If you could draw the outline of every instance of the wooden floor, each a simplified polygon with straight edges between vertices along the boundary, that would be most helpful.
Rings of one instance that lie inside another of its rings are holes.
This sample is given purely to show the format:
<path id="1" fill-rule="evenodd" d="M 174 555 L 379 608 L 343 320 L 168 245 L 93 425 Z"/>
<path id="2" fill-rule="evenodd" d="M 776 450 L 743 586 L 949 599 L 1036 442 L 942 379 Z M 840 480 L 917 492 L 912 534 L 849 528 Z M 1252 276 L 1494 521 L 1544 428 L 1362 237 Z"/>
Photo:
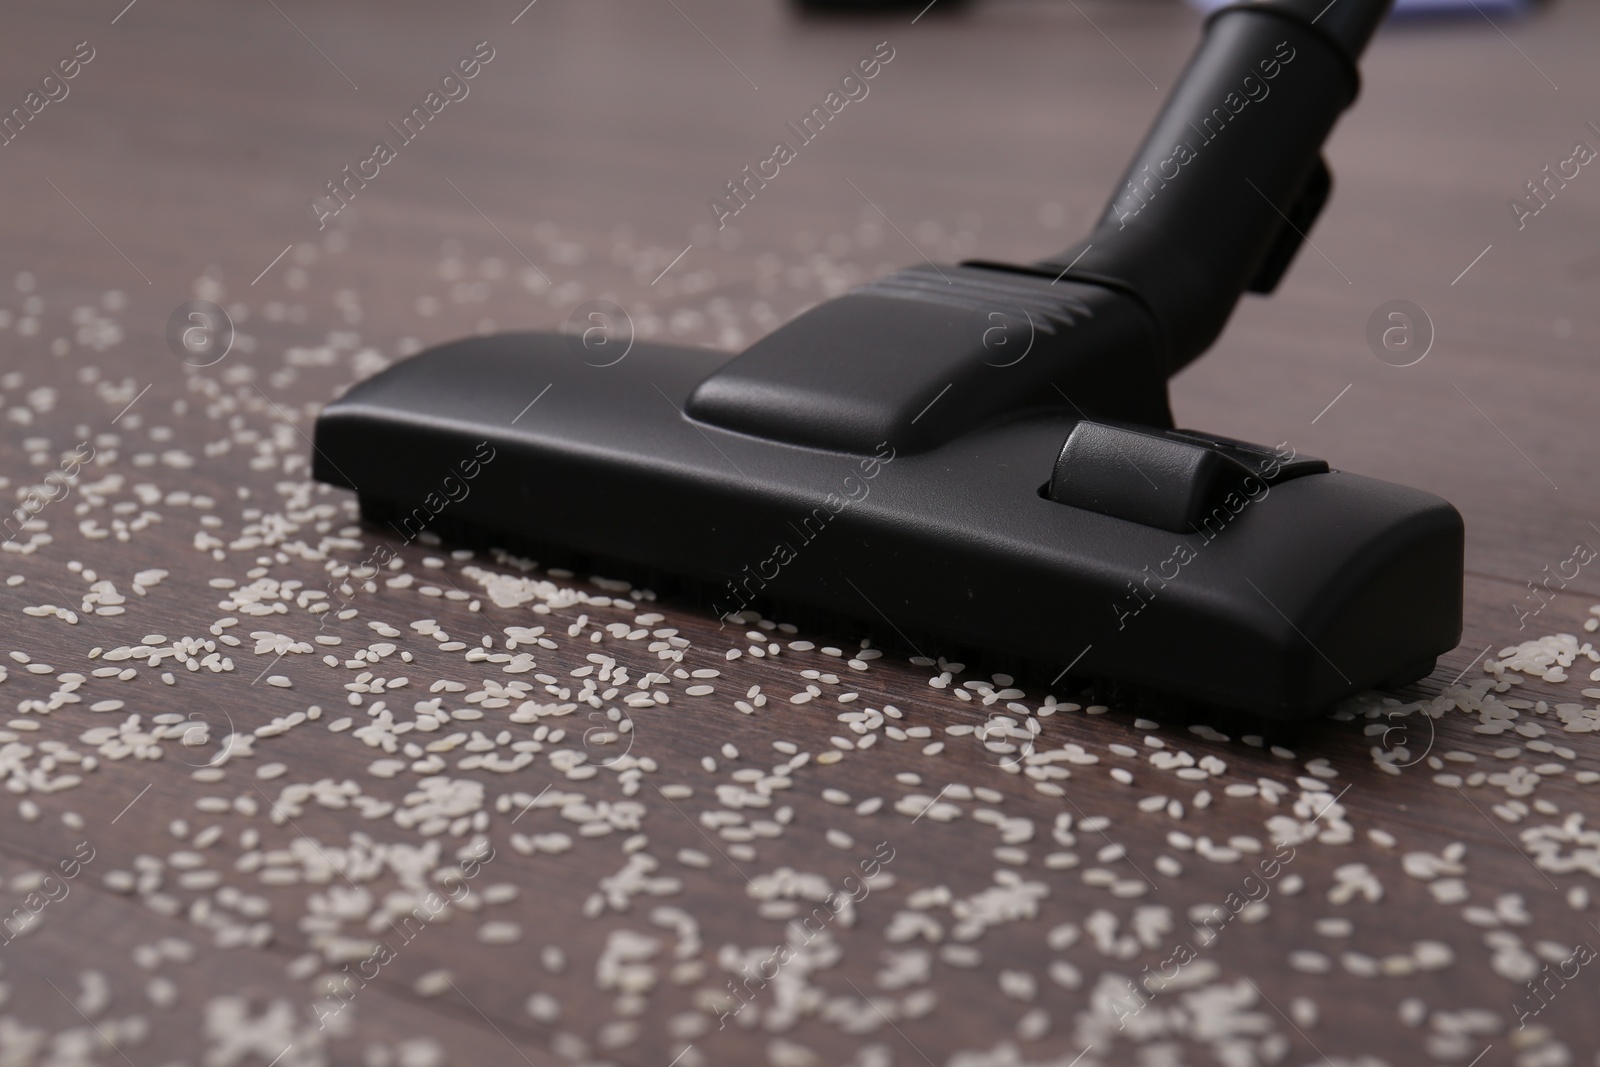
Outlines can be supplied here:
<path id="1" fill-rule="evenodd" d="M 1036 260 L 1070 244 L 1093 218 L 1196 38 L 1197 18 L 1176 3 L 1000 0 L 864 19 L 806 19 L 770 0 L 331 4 L 119 0 L 8 9 L 0 42 L 0 110 L 10 110 L 77 48 L 76 73 L 0 152 L 0 489 L 21 501 L 80 444 L 81 473 L 0 556 L 5 663 L 0 850 L 0 1063 L 165 1065 L 716 1064 L 1566 1065 L 1596 1062 L 1595 882 L 1596 660 L 1585 644 L 1600 571 L 1588 564 L 1535 615 L 1528 584 L 1574 568 L 1575 545 L 1600 545 L 1596 435 L 1600 177 L 1587 165 L 1520 229 L 1507 201 L 1600 135 L 1599 8 L 1554 3 L 1529 19 L 1392 25 L 1369 51 L 1363 98 L 1329 143 L 1335 197 L 1276 297 L 1246 300 L 1217 348 L 1172 385 L 1180 422 L 1296 450 L 1448 497 L 1468 521 L 1467 625 L 1462 644 L 1417 688 L 1280 737 L 1233 737 L 1084 704 L 1075 689 L 986 677 L 857 653 L 833 634 L 719 628 L 697 607 L 356 529 L 352 496 L 308 482 L 308 434 L 319 404 L 402 355 L 479 329 L 558 329 L 588 299 L 620 303 L 645 337 L 738 350 L 819 299 L 921 257 Z M 883 41 L 894 55 L 856 101 L 720 233 L 707 202 Z M 191 298 L 229 308 L 237 335 L 220 363 L 189 368 L 169 350 L 169 315 Z M 1391 367 L 1368 349 L 1368 316 L 1394 298 L 1425 308 L 1437 336 L 1420 364 Z M 309 203 L 382 140 L 398 151 L 322 229 Z M 390 130 L 476 50 L 475 74 L 408 144 Z M 1017 752 L 973 735 L 993 715 L 1037 737 Z M 376 583 L 348 575 L 382 544 L 399 558 Z M 345 617 L 316 614 L 330 583 L 351 599 Z M 1128 983 L 1166 971 L 1172 986 L 1135 1000 Z"/>

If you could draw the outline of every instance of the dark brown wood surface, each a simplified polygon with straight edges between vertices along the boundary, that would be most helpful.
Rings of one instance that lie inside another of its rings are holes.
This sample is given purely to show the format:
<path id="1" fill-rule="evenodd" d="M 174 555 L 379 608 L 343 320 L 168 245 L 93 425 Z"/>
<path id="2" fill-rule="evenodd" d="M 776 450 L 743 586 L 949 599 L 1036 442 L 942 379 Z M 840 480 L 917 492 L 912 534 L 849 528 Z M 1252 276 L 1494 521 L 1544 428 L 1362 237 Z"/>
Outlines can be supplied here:
<path id="1" fill-rule="evenodd" d="M 186 0 L 15 7 L 0 32 L 0 111 L 13 109 L 81 41 L 94 57 L 0 150 L 0 490 L 20 502 L 81 440 L 96 452 L 65 497 L 1 556 L 0 1064 L 1585 1064 L 1600 1050 L 1593 968 L 1550 977 L 1597 933 L 1589 817 L 1600 750 L 1584 731 L 1595 663 L 1581 652 L 1563 682 L 1524 677 L 1501 700 L 1545 701 L 1484 734 L 1458 707 L 1434 718 L 1344 717 L 1265 741 L 1210 737 L 1118 707 L 1040 716 L 1048 684 L 1018 681 L 1020 711 L 928 685 L 939 672 L 889 655 L 862 671 L 804 645 L 837 636 L 773 631 L 782 652 L 760 660 L 692 603 L 497 605 L 468 568 L 521 573 L 356 529 L 351 495 L 307 483 L 308 434 L 319 403 L 416 347 L 484 329 L 555 329 L 586 299 L 624 305 L 645 337 L 739 349 L 806 306 L 920 257 L 1033 260 L 1065 246 L 1089 224 L 1196 39 L 1197 17 L 1175 4 L 977 0 L 960 11 L 808 20 L 773 2 L 323 4 Z M 1327 150 L 1336 194 L 1279 293 L 1246 301 L 1215 350 L 1173 383 L 1174 410 L 1188 424 L 1328 458 L 1451 499 L 1469 528 L 1466 635 L 1427 681 L 1397 698 L 1483 701 L 1502 648 L 1564 632 L 1583 644 L 1600 582 L 1591 563 L 1520 629 L 1528 588 L 1599 535 L 1595 401 L 1600 179 L 1587 165 L 1519 230 L 1508 201 L 1575 145 L 1600 145 L 1600 74 L 1592 60 L 1600 11 L 1558 3 L 1527 19 L 1392 25 L 1365 62 L 1363 97 Z M 510 719 L 523 699 L 562 701 L 535 678 L 575 692 L 599 652 L 637 678 L 660 669 L 671 702 L 623 710 L 634 731 L 626 759 L 592 735 L 584 706 L 545 720 L 569 733 L 511 772 L 459 765 L 471 749 L 391 758 L 355 731 L 435 697 L 453 714 L 486 684 L 526 681 L 534 690 L 424 739 L 481 731 L 501 759 L 536 725 Z M 706 203 L 862 58 L 887 41 L 895 56 L 852 105 L 719 234 Z M 772 954 L 815 886 L 837 888 L 882 846 L 893 855 L 852 913 L 834 919 L 720 1030 L 718 998 L 740 964 Z M 307 205 L 484 40 L 494 54 L 452 102 L 321 231 Z M 1311 834 L 1268 881 L 1265 906 L 1229 923 L 1204 946 L 1190 909 L 1218 905 L 1247 884 L 1252 856 L 1206 858 L 1169 836 L 1249 837 L 1271 854 L 1298 799 Z M 463 901 L 406 941 L 376 911 L 416 888 L 405 850 L 440 843 L 423 870 L 450 865 L 480 832 L 495 848 Z M 239 332 L 220 364 L 186 368 L 168 349 L 168 316 L 182 301 L 204 297 L 231 310 Z M 1045 790 L 953 726 L 981 726 L 991 712 L 1038 722 L 1034 752 L 1077 755 Z M 1368 347 L 1367 319 L 1381 303 L 1408 298 L 1426 309 L 1438 336 L 1420 363 L 1398 368 Z M 400 583 L 354 589 L 350 618 L 321 620 L 297 591 L 389 544 Z M 1182 988 L 1164 992 L 1120 1025 L 1104 992 L 1189 946 Z M 395 954 L 327 1028 L 318 1028 L 319 979 L 368 956 L 375 940 Z M 93 675 L 119 646 L 168 646 L 192 637 L 231 661 L 120 660 L 128 679 Z M 467 655 L 511 627 L 549 628 L 525 674 Z M 893 706 L 888 726 L 930 728 L 865 748 L 838 714 Z M 254 582 L 296 582 L 282 612 L 249 616 L 226 598 Z M 356 650 L 385 642 L 370 670 L 410 685 L 351 704 Z M 1160 743 L 1226 766 L 1201 783 L 1150 764 Z M 1462 887 L 1442 890 L 1419 855 L 1464 846 Z M 441 826 L 397 816 L 432 787 L 456 791 Z M 671 628 L 688 641 L 680 664 L 633 631 Z M 1537 866 L 1542 828 L 1557 827 L 1573 862 Z M 288 654 L 250 634 L 342 641 Z M 278 735 L 244 740 L 276 717 L 322 709 Z M 561 854 L 524 855 L 534 835 L 570 836 Z M 1276 806 L 1226 787 L 1279 781 Z M 774 787 L 764 807 L 737 807 L 754 778 Z M 1182 818 L 1138 807 L 1152 796 L 1182 800 Z M 754 685 L 771 699 L 747 715 L 735 706 Z M 1373 754 L 1406 742 L 1398 774 Z M 555 576 L 590 597 L 632 595 Z M 458 648 L 409 624 L 429 618 Z"/>

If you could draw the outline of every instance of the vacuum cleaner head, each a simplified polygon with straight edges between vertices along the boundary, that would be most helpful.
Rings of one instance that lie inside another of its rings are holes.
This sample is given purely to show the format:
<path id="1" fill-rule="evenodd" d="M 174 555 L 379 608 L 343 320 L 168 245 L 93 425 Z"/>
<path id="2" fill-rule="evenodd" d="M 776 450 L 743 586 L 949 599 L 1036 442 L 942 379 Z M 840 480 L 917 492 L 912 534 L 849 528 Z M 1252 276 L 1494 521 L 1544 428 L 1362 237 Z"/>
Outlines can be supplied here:
<path id="1" fill-rule="evenodd" d="M 1243 290 L 1271 291 L 1329 192 L 1319 145 L 1355 92 L 1354 61 L 1387 5 L 1376 0 L 1344 0 L 1338 23 L 1318 24 L 1315 4 L 1268 0 L 1221 11 L 1097 231 L 1058 258 L 1028 268 L 977 263 L 904 269 L 814 308 L 732 359 L 704 350 L 636 342 L 622 361 L 585 361 L 570 335 L 505 334 L 442 344 L 383 372 L 327 406 L 316 424 L 314 476 L 358 491 L 364 515 L 412 538 L 421 528 L 491 530 L 535 551 L 574 553 L 599 568 L 622 562 L 697 581 L 719 617 L 777 599 L 865 621 L 915 646 L 918 634 L 1040 663 L 1052 674 L 1111 679 L 1283 720 L 1318 713 L 1357 690 L 1419 679 L 1461 636 L 1463 526 L 1455 509 L 1434 495 L 1342 472 L 1285 444 L 1272 448 L 1171 427 L 1165 380 L 1210 345 Z M 1229 127 L 1194 146 L 1216 101 Z M 1176 173 L 1165 166 L 1181 142 L 1191 151 Z M 1281 98 L 1252 91 L 1273 81 Z"/>

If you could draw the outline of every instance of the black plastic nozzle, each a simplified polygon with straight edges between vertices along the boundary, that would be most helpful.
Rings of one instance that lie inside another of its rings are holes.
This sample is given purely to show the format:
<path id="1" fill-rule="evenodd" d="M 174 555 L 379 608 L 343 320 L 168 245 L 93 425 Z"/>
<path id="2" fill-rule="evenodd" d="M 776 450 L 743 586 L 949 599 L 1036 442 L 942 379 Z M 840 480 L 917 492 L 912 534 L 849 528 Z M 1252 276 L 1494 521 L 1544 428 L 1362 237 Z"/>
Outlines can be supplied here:
<path id="1" fill-rule="evenodd" d="M 1271 289 L 1330 189 L 1320 143 L 1358 88 L 1353 61 L 1385 10 L 1382 0 L 1266 0 L 1221 12 L 1090 239 L 1040 268 L 978 263 L 905 269 L 812 308 L 731 360 L 716 352 L 639 342 L 628 357 L 589 362 L 587 340 L 555 334 L 499 334 L 434 347 L 349 390 L 317 417 L 313 476 L 358 491 L 363 513 L 404 535 L 489 530 L 542 561 L 655 583 L 669 574 L 728 622 L 755 603 L 789 603 L 928 637 L 928 649 L 986 647 L 1052 677 L 1102 677 L 1284 720 L 1318 713 L 1363 688 L 1415 681 L 1461 638 L 1463 543 L 1461 516 L 1439 497 L 1339 471 L 1294 452 L 1171 427 L 1165 379 L 1210 344 L 1245 288 Z"/>

